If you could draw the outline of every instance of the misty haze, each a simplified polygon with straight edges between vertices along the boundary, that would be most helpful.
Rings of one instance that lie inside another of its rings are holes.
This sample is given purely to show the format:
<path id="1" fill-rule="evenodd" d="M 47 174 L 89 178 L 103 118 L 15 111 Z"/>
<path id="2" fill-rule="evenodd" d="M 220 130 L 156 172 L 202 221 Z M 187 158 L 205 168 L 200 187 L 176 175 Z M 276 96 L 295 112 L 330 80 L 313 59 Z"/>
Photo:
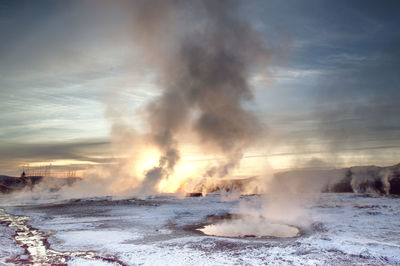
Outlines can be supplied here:
<path id="1" fill-rule="evenodd" d="M 0 0 L 0 264 L 13 265 L 400 265 L 400 79 L 400 4 L 396 1 L 298 1 L 176 0 L 54 1 Z"/>

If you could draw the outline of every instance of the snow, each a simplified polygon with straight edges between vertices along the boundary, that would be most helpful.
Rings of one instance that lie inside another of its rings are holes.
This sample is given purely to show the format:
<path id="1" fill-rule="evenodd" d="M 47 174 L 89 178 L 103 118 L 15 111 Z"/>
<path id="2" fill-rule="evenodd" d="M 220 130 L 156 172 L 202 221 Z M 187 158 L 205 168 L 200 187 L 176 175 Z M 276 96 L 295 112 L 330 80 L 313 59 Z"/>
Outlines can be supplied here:
<path id="1" fill-rule="evenodd" d="M 15 232 L 16 231 L 11 228 L 4 225 L 0 224 L 0 237 L 1 241 L 0 248 L 0 262 L 4 262 L 3 263 L 7 260 L 24 253 L 24 251 L 21 247 L 17 246 L 15 239 L 14 240 L 12 236 Z"/>
<path id="2" fill-rule="evenodd" d="M 238 212 L 240 204 L 244 202 L 249 203 L 256 208 L 261 205 L 263 198 L 256 196 L 227 201 L 218 195 L 209 195 L 204 198 L 189 198 L 159 197 L 143 200 L 136 199 L 114 200 L 109 198 L 51 203 L 30 204 L 19 206 L 0 206 L 11 214 L 28 216 L 32 227 L 51 234 L 48 240 L 53 250 L 61 251 L 95 252 L 104 258 L 111 256 L 128 265 L 202 265 L 241 264 L 254 265 L 267 264 L 271 265 L 294 264 L 318 265 L 325 264 L 400 264 L 400 198 L 384 197 L 373 197 L 357 194 L 326 193 L 311 201 L 309 195 L 304 195 L 304 202 L 307 221 L 299 219 L 294 226 L 298 226 L 304 234 L 299 237 L 283 239 L 241 239 L 207 236 L 193 230 L 188 230 L 187 226 L 204 222 L 209 215 L 221 215 Z M 12 229 L 1 224 L 0 262 L 4 263 L 8 259 L 21 253 L 12 237 Z M 71 265 L 119 265 L 117 263 L 95 258 L 71 257 L 68 262 Z"/>
<path id="3" fill-rule="evenodd" d="M 116 265 L 116 264 L 103 261 L 88 259 L 81 258 L 77 257 L 73 257 L 68 263 L 68 265 L 77 266 L 112 266 Z"/>
<path id="4" fill-rule="evenodd" d="M 57 234 L 57 238 L 64 242 L 64 248 L 79 246 L 83 246 L 87 248 L 103 247 L 109 249 L 125 241 L 138 239 L 143 236 L 139 235 L 140 234 L 135 235 L 130 232 L 113 230 L 102 230 L 98 231 L 90 230 L 81 230 L 77 231 L 65 231 Z M 99 239 L 107 239 L 106 243 L 97 241 Z"/>

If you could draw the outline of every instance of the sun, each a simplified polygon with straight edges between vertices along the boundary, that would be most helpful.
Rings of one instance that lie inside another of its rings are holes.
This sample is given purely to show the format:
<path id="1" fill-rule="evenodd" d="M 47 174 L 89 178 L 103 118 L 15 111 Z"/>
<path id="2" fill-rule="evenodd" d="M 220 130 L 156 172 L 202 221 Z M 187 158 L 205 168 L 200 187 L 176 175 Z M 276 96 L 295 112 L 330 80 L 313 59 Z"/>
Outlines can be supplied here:
<path id="1" fill-rule="evenodd" d="M 160 151 L 155 147 L 149 147 L 151 146 L 144 148 L 140 149 L 136 159 L 135 160 L 135 166 L 136 176 L 144 178 L 145 172 L 150 169 L 159 165 L 159 159 L 161 155 Z"/>

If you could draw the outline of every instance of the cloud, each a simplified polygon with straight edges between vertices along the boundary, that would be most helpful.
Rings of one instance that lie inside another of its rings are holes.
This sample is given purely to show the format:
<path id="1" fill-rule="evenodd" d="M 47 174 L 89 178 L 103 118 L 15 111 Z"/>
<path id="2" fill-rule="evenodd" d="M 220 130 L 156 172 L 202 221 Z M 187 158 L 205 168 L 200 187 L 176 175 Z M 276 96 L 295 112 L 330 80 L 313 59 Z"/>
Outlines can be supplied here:
<path id="1" fill-rule="evenodd" d="M 0 171 L 3 173 L 7 173 L 18 174 L 22 165 L 31 163 L 44 162 L 50 162 L 59 160 L 76 162 L 83 161 L 96 164 L 102 164 L 113 162 L 109 140 L 95 140 L 85 140 L 64 142 L 52 143 L 47 142 L 45 143 L 0 143 Z M 85 166 L 85 163 L 78 166 L 81 168 Z"/>

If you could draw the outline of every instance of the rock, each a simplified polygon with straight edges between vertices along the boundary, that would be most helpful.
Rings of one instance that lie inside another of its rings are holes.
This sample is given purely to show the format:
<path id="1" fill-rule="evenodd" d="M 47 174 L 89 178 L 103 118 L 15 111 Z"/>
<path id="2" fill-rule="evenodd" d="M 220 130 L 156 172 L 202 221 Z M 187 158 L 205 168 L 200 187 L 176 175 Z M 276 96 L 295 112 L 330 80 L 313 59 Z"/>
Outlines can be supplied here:
<path id="1" fill-rule="evenodd" d="M 400 176 L 398 176 L 393 178 L 389 181 L 390 183 L 390 188 L 389 193 L 395 195 L 400 195 Z"/>

